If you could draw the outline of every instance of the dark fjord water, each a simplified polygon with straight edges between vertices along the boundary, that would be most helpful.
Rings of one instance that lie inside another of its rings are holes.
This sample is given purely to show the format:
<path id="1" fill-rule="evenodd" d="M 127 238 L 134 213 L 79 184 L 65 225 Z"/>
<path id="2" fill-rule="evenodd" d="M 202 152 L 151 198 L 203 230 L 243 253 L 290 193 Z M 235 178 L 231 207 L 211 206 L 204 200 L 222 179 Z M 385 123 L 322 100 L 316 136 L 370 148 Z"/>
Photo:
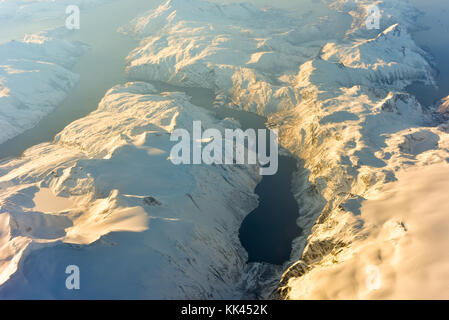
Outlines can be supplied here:
<path id="1" fill-rule="evenodd" d="M 292 241 L 299 236 L 301 231 L 296 222 L 299 212 L 298 204 L 292 194 L 291 189 L 292 174 L 296 169 L 297 164 L 296 160 L 285 156 L 279 158 L 279 171 L 274 176 L 265 176 L 262 181 L 256 188 L 255 192 L 259 197 L 259 207 L 257 208 L 246 217 L 241 226 L 239 235 L 241 243 L 248 253 L 248 262 L 265 262 L 275 264 L 282 264 L 290 258 Z"/>

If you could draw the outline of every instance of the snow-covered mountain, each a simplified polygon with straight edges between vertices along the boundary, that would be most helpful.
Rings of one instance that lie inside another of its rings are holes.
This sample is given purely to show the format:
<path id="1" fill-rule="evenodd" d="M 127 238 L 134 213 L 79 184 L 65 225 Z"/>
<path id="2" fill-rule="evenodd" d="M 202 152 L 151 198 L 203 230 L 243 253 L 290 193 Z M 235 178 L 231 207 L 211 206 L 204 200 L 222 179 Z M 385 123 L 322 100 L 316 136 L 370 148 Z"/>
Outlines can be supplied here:
<path id="1" fill-rule="evenodd" d="M 449 165 L 449 125 L 446 121 L 447 98 L 433 106 L 423 106 L 405 88 L 414 81 L 434 85 L 433 72 L 425 52 L 417 46 L 410 35 L 417 13 L 407 0 L 376 0 L 381 12 L 381 30 L 366 30 L 366 9 L 373 1 L 345 0 L 323 1 L 327 6 L 297 17 L 276 9 L 260 9 L 249 4 L 220 5 L 198 0 L 171 0 L 135 19 L 121 30 L 143 40 L 128 56 L 127 72 L 136 82 L 114 87 L 105 96 L 96 111 L 66 127 L 53 141 L 30 148 L 19 158 L 0 163 L 0 297 L 79 297 L 62 287 L 65 265 L 78 264 L 91 285 L 82 292 L 84 298 L 233 298 L 257 288 L 260 296 L 290 299 L 319 298 L 449 298 L 447 279 L 449 274 L 447 200 Z M 303 165 L 294 175 L 293 191 L 300 208 L 298 223 L 304 233 L 294 241 L 291 259 L 280 272 L 267 264 L 253 264 L 250 269 L 244 267 L 246 255 L 238 240 L 237 234 L 241 221 L 257 204 L 254 188 L 260 179 L 256 168 L 249 166 L 173 166 L 167 158 L 171 145 L 168 134 L 175 128 L 190 128 L 193 120 L 201 120 L 206 127 L 236 127 L 236 122 L 229 120 L 219 121 L 189 102 L 186 94 L 157 92 L 148 82 L 155 80 L 186 87 L 200 87 L 214 90 L 218 103 L 267 116 L 269 126 L 279 129 L 281 146 L 298 158 Z M 341 15 L 351 17 L 352 21 L 340 20 Z M 274 273 L 269 280 L 261 275 Z M 274 293 L 271 284 L 279 282 Z"/>
<path id="2" fill-rule="evenodd" d="M 373 38 L 350 41 L 337 31 L 332 35 L 338 39 L 331 42 L 329 30 L 338 29 L 335 22 L 311 22 L 289 16 L 283 11 L 268 12 L 248 5 L 233 4 L 222 7 L 197 0 L 183 1 L 169 1 L 164 5 L 134 20 L 125 30 L 144 38 L 142 45 L 129 55 L 128 71 L 133 78 L 144 80 L 157 80 L 184 86 L 204 87 L 213 89 L 229 98 L 231 103 L 243 109 L 265 115 L 278 111 L 294 108 L 300 102 L 302 82 L 310 80 L 324 87 L 350 86 L 354 84 L 385 87 L 400 79 L 404 86 L 414 81 L 432 82 L 430 67 L 424 58 L 425 52 L 416 46 L 405 28 L 395 23 Z M 227 13 L 219 15 L 220 9 Z M 235 11 L 240 13 L 232 15 Z"/>
<path id="3" fill-rule="evenodd" d="M 373 38 L 361 28 L 357 33 L 359 37 L 365 34 L 365 39 L 358 38 L 351 43 L 327 43 L 318 58 L 302 65 L 298 78 L 303 99 L 294 109 L 271 116 L 270 122 L 280 124 L 283 145 L 304 160 L 306 166 L 298 173 L 295 191 L 304 215 L 297 219 L 302 228 L 311 232 L 295 240 L 293 259 L 299 259 L 285 271 L 278 291 L 272 296 L 291 299 L 330 298 L 364 299 L 369 298 L 413 298 L 448 297 L 447 283 L 441 284 L 442 274 L 448 274 L 447 254 L 442 254 L 449 242 L 446 234 L 440 231 L 447 226 L 447 206 L 444 200 L 447 187 L 448 161 L 448 137 L 447 124 L 435 125 L 431 110 L 422 107 L 414 97 L 404 91 L 406 85 L 416 81 L 432 83 L 431 71 L 422 51 L 414 44 L 407 31 L 409 18 L 390 26 Z M 378 4 L 388 16 L 393 1 L 384 1 Z M 340 71 L 329 63 L 338 63 Z"/>
<path id="4" fill-rule="evenodd" d="M 2 163 L 0 167 L 1 238 L 0 291 L 1 298 L 180 298 L 239 298 L 235 288 L 244 267 L 247 256 L 238 239 L 238 229 L 245 215 L 258 205 L 253 191 L 259 180 L 258 169 L 253 166 L 175 166 L 169 159 L 171 146 L 170 133 L 176 128 L 189 128 L 194 120 L 201 120 L 203 126 L 216 128 L 235 127 L 236 123 L 230 120 L 216 121 L 202 109 L 189 103 L 188 97 L 182 93 L 156 93 L 151 85 L 144 83 L 130 83 L 112 88 L 105 96 L 95 112 L 71 124 L 58 135 L 53 143 L 42 144 L 28 150 L 22 158 Z M 77 264 L 84 278 L 81 284 L 83 290 L 78 294 L 63 287 L 66 265 Z"/>
<path id="5" fill-rule="evenodd" d="M 268 14 L 264 10 L 238 8 L 238 4 L 222 8 L 226 13 L 217 17 L 217 6 L 198 1 L 171 1 L 133 21 L 127 29 L 143 37 L 142 45 L 130 54 L 128 70 L 131 76 L 141 80 L 159 80 L 185 86 L 200 86 L 214 89 L 220 98 L 226 97 L 230 106 L 269 116 L 269 125 L 280 129 L 282 146 L 304 161 L 304 168 L 296 174 L 294 192 L 302 210 L 298 223 L 306 232 L 294 242 L 291 265 L 285 273 L 275 296 L 285 298 L 367 298 L 449 296 L 446 291 L 438 292 L 433 280 L 424 284 L 415 277 L 408 291 L 386 278 L 406 279 L 415 276 L 406 257 L 391 267 L 398 255 L 384 253 L 389 250 L 412 251 L 413 246 L 401 246 L 408 239 L 421 239 L 421 232 L 432 232 L 412 227 L 419 217 L 419 212 L 390 211 L 373 221 L 364 208 L 390 188 L 398 188 L 403 200 L 408 193 L 392 183 L 416 168 L 428 168 L 433 177 L 444 176 L 448 169 L 447 130 L 445 126 L 434 126 L 433 110 L 422 107 L 413 96 L 405 92 L 405 87 L 414 82 L 433 84 L 432 69 L 426 58 L 427 54 L 415 44 L 409 33 L 418 14 L 407 1 L 377 1 L 381 14 L 381 30 L 366 30 L 366 9 L 372 1 L 328 1 L 329 8 L 350 14 L 354 19 L 345 32 L 329 36 L 332 23 L 316 25 L 286 16 L 285 12 L 277 11 Z M 419 268 L 435 281 L 449 270 L 445 265 L 432 275 L 431 269 L 448 260 L 437 250 L 429 250 L 429 258 L 419 262 Z M 365 284 L 366 272 L 373 264 L 384 278 L 382 290 L 368 290 Z M 356 278 L 344 277 L 333 290 L 326 290 L 335 275 L 332 268 L 338 270 L 352 264 Z M 379 257 L 355 264 L 354 260 L 364 256 L 358 249 L 368 245 L 379 250 Z M 424 213 L 435 211 L 438 223 L 445 224 L 444 206 L 437 208 L 429 203 L 422 208 Z M 435 189 L 416 191 L 422 203 Z M 447 236 L 438 232 L 439 243 L 447 243 Z M 233 18 L 229 13 L 232 7 L 240 13 Z M 405 179 L 429 181 L 420 176 Z M 277 23 L 271 24 L 271 15 L 275 15 Z M 377 237 L 375 230 L 387 230 Z M 196 14 L 210 10 L 210 14 Z"/>
<path id="6" fill-rule="evenodd" d="M 49 113 L 63 101 L 69 91 L 78 82 L 79 76 L 70 71 L 77 60 L 85 51 L 86 47 L 79 43 L 74 43 L 51 37 L 46 34 L 36 34 L 27 36 L 21 41 L 11 41 L 0 45 L 0 125 L 2 129 L 0 133 L 0 143 L 5 141 L 31 128 L 44 116 Z"/>
<path id="7" fill-rule="evenodd" d="M 122 30 L 144 39 L 142 45 L 134 50 L 128 57 L 129 63 L 127 70 L 132 78 L 144 80 L 157 80 L 183 86 L 211 88 L 227 96 L 231 102 L 240 108 L 266 115 L 278 110 L 291 108 L 298 103 L 297 92 L 286 86 L 281 76 L 297 72 L 299 66 L 318 54 L 331 30 L 339 29 L 332 20 L 319 20 L 308 23 L 310 18 L 304 20 L 289 16 L 286 12 L 278 10 L 261 10 L 249 4 L 239 4 L 219 5 L 197 0 L 179 1 L 171 1 L 137 18 Z M 319 38 L 320 33 L 325 39 Z"/>

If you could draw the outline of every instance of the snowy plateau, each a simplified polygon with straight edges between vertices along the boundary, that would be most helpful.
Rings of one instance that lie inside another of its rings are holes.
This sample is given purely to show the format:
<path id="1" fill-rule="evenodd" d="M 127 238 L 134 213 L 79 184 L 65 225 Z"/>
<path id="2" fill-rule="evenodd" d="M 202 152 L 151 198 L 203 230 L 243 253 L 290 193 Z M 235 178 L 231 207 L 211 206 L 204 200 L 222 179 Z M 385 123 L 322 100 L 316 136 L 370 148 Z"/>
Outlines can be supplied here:
<path id="1" fill-rule="evenodd" d="M 370 0 L 301 0 L 295 15 L 284 9 L 260 8 L 248 3 L 221 4 L 197 0 L 169 0 L 125 23 L 119 31 L 141 41 L 126 59 L 126 72 L 131 81 L 109 88 L 95 111 L 67 125 L 52 141 L 28 148 L 21 157 L 0 160 L 0 299 L 33 298 L 237 299 L 242 298 L 303 299 L 364 299 L 449 298 L 449 201 L 449 97 L 425 107 L 405 88 L 416 81 L 433 86 L 435 70 L 430 55 L 416 44 L 412 36 L 419 13 L 407 0 L 375 0 L 381 11 L 380 30 L 367 30 L 365 23 Z M 199 119 L 205 128 L 240 128 L 238 119 L 217 119 L 212 112 L 195 105 L 186 93 L 160 91 L 153 82 L 188 88 L 205 88 L 214 91 L 216 105 L 266 116 L 268 127 L 278 129 L 281 148 L 299 161 L 293 177 L 293 194 L 299 206 L 297 224 L 304 232 L 292 242 L 291 258 L 280 267 L 264 263 L 246 264 L 247 255 L 237 236 L 244 217 L 259 205 L 255 189 L 262 178 L 256 165 L 218 165 L 174 166 L 170 160 L 170 133 L 177 128 L 192 129 L 192 122 Z M 0 143 L 32 127 L 61 102 L 79 78 L 70 70 L 86 46 L 43 34 L 0 45 Z M 73 293 L 64 287 L 66 265 L 79 265 L 83 289 Z M 20 1 L 0 0 L 0 19 L 16 19 Z M 36 13 L 53 4 L 36 1 Z M 370 286 L 374 269 L 378 288 Z M 33 7 L 22 14 L 33 14 Z"/>

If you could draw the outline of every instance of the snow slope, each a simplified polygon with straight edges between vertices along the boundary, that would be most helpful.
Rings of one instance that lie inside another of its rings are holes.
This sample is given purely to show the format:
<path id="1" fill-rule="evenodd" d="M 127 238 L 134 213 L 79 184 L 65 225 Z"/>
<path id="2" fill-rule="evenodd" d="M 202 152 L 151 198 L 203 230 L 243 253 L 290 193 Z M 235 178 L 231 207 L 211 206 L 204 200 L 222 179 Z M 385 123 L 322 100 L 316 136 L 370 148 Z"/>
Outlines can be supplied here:
<path id="1" fill-rule="evenodd" d="M 217 128 L 236 127 L 236 122 L 229 120 L 218 122 L 203 110 L 189 103 L 189 97 L 182 93 L 157 93 L 151 85 L 144 83 L 129 83 L 110 88 L 95 112 L 70 124 L 56 137 L 54 142 L 38 145 L 26 151 L 22 158 L 3 162 L 0 166 L 0 219 L 1 223 L 0 294 L 1 299 L 20 298 L 169 298 L 239 298 L 239 293 L 235 287 L 245 265 L 246 255 L 238 240 L 238 229 L 245 215 L 257 206 L 257 198 L 253 191 L 259 179 L 258 170 L 255 166 L 241 166 L 173 165 L 168 158 L 173 144 L 169 134 L 176 128 L 191 128 L 193 120 L 201 120 L 204 128 L 211 127 Z M 74 264 L 79 266 L 81 274 L 81 291 L 70 291 L 65 288 L 65 267 Z"/>
<path id="2" fill-rule="evenodd" d="M 45 34 L 26 35 L 22 41 L 12 41 L 0 45 L 0 125 L 2 129 L 0 135 L 0 143 L 9 139 L 32 127 L 44 116 L 53 110 L 66 96 L 68 92 L 78 80 L 79 76 L 70 71 L 79 56 L 85 52 L 85 46 L 79 43 L 71 43 L 67 41 L 53 38 Z"/>
<path id="3" fill-rule="evenodd" d="M 449 165 L 443 162 L 435 164 L 424 164 L 402 170 L 396 174 L 398 181 L 385 186 L 381 191 L 371 196 L 362 204 L 360 217 L 365 224 L 363 237 L 354 241 L 344 249 L 336 250 L 321 260 L 312 270 L 301 277 L 291 277 L 288 281 L 288 299 L 448 299 L 449 291 L 446 279 L 449 271 L 449 257 L 447 248 L 449 244 L 447 233 L 449 227 L 447 194 L 449 177 Z"/>

